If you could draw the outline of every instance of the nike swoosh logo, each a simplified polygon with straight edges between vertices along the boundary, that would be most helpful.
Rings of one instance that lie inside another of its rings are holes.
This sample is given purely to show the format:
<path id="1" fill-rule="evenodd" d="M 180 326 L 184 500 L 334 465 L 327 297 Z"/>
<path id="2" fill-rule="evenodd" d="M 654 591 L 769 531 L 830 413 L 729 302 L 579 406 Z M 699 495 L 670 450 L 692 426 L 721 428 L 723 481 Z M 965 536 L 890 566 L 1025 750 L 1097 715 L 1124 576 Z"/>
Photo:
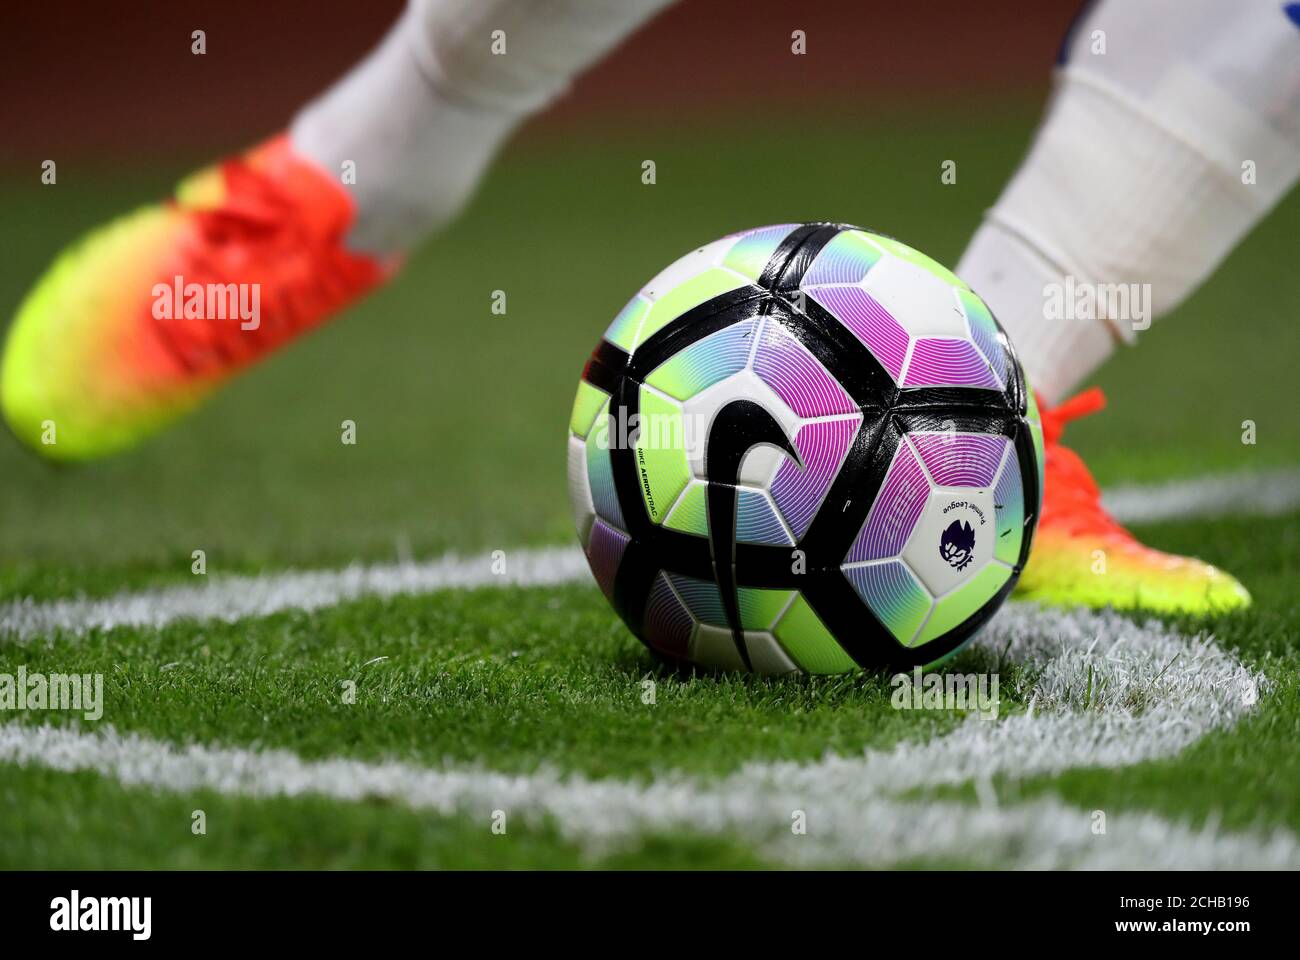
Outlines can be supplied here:
<path id="1" fill-rule="evenodd" d="M 709 537 L 715 576 L 737 651 L 746 668 L 752 670 L 739 611 L 735 569 L 737 486 L 741 463 L 748 452 L 756 446 L 771 445 L 782 451 L 803 469 L 804 465 L 781 425 L 764 407 L 752 400 L 738 399 L 727 403 L 716 414 L 709 430 L 705 452 L 705 468 L 708 479 L 707 504 Z"/>

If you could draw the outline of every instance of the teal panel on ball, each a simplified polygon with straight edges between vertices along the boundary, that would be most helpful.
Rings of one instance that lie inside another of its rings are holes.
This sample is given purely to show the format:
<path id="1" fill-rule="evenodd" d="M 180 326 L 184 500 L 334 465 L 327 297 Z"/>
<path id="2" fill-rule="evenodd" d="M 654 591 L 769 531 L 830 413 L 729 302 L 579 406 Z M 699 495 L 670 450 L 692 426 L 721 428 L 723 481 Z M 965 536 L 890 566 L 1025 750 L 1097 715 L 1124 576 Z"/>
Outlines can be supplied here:
<path id="1" fill-rule="evenodd" d="M 742 370 L 746 365 L 753 343 L 752 339 L 756 321 L 746 320 L 718 331 L 690 345 L 657 367 L 646 379 L 648 384 L 679 400 L 686 400 L 702 390 Z"/>

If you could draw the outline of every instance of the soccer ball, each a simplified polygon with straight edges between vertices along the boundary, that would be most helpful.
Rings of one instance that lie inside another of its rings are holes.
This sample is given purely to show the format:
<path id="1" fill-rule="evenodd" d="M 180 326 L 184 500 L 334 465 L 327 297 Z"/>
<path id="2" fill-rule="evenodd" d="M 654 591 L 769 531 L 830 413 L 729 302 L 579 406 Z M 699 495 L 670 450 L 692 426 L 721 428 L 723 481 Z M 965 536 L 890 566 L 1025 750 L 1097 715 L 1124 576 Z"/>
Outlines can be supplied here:
<path id="1" fill-rule="evenodd" d="M 764 227 L 730 235 L 681 258 L 651 280 L 616 316 L 584 368 L 569 424 L 568 480 L 578 534 L 596 581 L 635 635 L 664 657 L 710 667 L 773 673 L 836 673 L 862 668 L 905 668 L 929 664 L 955 651 L 996 611 L 1013 586 L 1028 555 L 1042 493 L 1042 440 L 1039 413 L 1009 341 L 983 301 L 943 265 L 892 238 L 846 225 L 811 223 Z"/>

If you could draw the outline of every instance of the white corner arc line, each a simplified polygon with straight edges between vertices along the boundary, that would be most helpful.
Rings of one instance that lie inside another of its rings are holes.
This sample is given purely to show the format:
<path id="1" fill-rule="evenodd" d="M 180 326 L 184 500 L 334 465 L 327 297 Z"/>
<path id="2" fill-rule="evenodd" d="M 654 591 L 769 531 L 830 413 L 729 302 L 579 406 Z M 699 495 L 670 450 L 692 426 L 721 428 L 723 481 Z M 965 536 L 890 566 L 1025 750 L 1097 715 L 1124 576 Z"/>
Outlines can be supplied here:
<path id="1" fill-rule="evenodd" d="M 883 866 L 935 858 L 997 867 L 1300 867 L 1300 845 L 1291 831 L 1226 833 L 1210 825 L 1198 830 L 1151 814 L 1118 812 L 1105 839 L 1092 834 L 1089 812 L 1051 799 L 977 806 L 899 794 L 983 781 L 996 774 L 1017 781 L 1080 766 L 1117 767 L 1175 755 L 1208 733 L 1230 727 L 1253 708 L 1262 680 L 1206 638 L 1186 638 L 1158 624 L 1136 625 L 1117 615 L 1053 612 L 1011 603 L 976 642 L 1011 660 L 1039 665 L 1032 712 L 993 722 L 970 718 L 947 736 L 812 764 L 754 763 L 723 779 L 703 780 L 671 775 L 649 784 L 585 779 L 547 771 L 521 776 L 468 768 L 429 768 L 341 759 L 309 762 L 290 753 L 199 745 L 181 747 L 133 735 L 11 723 L 0 726 L 0 761 L 65 770 L 94 770 L 119 782 L 181 792 L 203 788 L 250 796 L 322 795 L 346 801 L 377 794 L 443 813 L 474 813 L 507 805 L 528 820 L 553 823 L 568 837 L 594 853 L 652 831 L 680 829 L 741 835 L 780 862 Z M 168 588 L 107 598 L 11 603 L 0 608 L 0 630 L 19 640 L 126 625 L 159 626 L 184 618 L 233 621 L 290 609 L 310 610 L 356 599 L 495 585 L 537 586 L 587 580 L 586 561 L 577 549 L 509 550 L 504 574 L 493 574 L 491 556 L 258 577 L 215 578 L 205 587 Z M 1118 491 L 1119 512 L 1128 520 L 1290 509 L 1300 502 L 1300 470 Z M 792 809 L 815 811 L 808 835 L 794 838 L 789 830 Z"/>
<path id="2" fill-rule="evenodd" d="M 179 620 L 234 622 L 290 610 L 315 610 L 365 598 L 425 594 L 441 590 L 501 586 L 537 587 L 590 580 L 591 575 L 584 555 L 578 547 L 518 548 L 504 552 L 504 573 L 494 573 L 495 558 L 489 553 L 461 557 L 453 554 L 422 563 L 382 565 L 353 565 L 339 570 L 295 571 L 259 576 L 209 576 L 202 586 L 167 587 L 101 598 L 74 598 L 37 603 L 28 599 L 0 604 L 0 637 L 24 642 L 62 632 L 78 637 L 92 630 L 109 630 L 119 627 L 162 627 Z"/>
<path id="3" fill-rule="evenodd" d="M 1300 508 L 1300 468 L 1280 469 L 1220 474 L 1150 485 L 1130 485 L 1108 488 L 1103 494 L 1103 503 L 1119 521 L 1127 523 L 1154 522 L 1179 518 L 1248 515 L 1274 516 Z"/>
<path id="4" fill-rule="evenodd" d="M 423 811 L 482 817 L 501 808 L 531 824 L 549 824 L 590 854 L 600 854 L 648 834 L 682 830 L 739 837 L 776 861 L 799 864 L 829 863 L 880 866 L 935 860 L 987 866 L 1121 868 L 1300 867 L 1300 844 L 1290 831 L 1232 833 L 1211 825 L 1198 829 L 1151 814 L 1114 812 L 1105 835 L 1093 834 L 1091 812 L 1050 797 L 1002 806 L 901 795 L 1001 776 L 1019 780 L 1079 767 L 1118 767 L 1174 755 L 1209 732 L 1229 727 L 1253 709 L 1261 679 L 1204 637 L 1187 637 L 1158 624 L 1139 626 L 1116 615 L 1058 612 L 1017 604 L 1005 609 L 979 642 L 992 654 L 1041 667 L 1033 694 L 1034 712 L 993 721 L 971 717 L 946 736 L 849 757 L 828 757 L 816 763 L 756 762 L 718 779 L 673 774 L 645 783 L 566 776 L 550 769 L 518 776 L 470 767 L 425 768 L 398 763 L 343 759 L 307 760 L 287 751 L 170 744 L 135 735 L 11 723 L 0 726 L 0 761 L 63 771 L 93 770 L 122 784 L 183 793 L 203 789 L 250 797 L 324 796 L 347 802 L 380 795 Z M 795 837 L 789 827 L 793 810 L 806 811 L 808 834 Z"/>

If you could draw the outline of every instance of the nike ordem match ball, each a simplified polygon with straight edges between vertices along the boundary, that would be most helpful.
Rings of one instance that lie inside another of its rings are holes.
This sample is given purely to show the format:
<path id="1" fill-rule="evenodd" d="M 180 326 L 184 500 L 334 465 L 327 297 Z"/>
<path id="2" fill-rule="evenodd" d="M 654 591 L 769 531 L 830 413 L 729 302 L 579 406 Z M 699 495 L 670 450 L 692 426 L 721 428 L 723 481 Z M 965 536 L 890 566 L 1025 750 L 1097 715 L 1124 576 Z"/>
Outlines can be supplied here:
<path id="1" fill-rule="evenodd" d="M 955 651 L 999 609 L 1027 559 L 1040 505 L 1043 457 L 1040 418 L 1009 340 L 979 296 L 939 263 L 892 238 L 846 225 L 811 223 L 764 227 L 724 237 L 681 258 L 651 280 L 615 317 L 584 368 L 569 424 L 568 477 L 578 534 L 596 581 L 635 635 L 664 657 L 710 667 L 769 673 L 835 673 L 864 668 L 904 669 L 933 662 Z"/>

